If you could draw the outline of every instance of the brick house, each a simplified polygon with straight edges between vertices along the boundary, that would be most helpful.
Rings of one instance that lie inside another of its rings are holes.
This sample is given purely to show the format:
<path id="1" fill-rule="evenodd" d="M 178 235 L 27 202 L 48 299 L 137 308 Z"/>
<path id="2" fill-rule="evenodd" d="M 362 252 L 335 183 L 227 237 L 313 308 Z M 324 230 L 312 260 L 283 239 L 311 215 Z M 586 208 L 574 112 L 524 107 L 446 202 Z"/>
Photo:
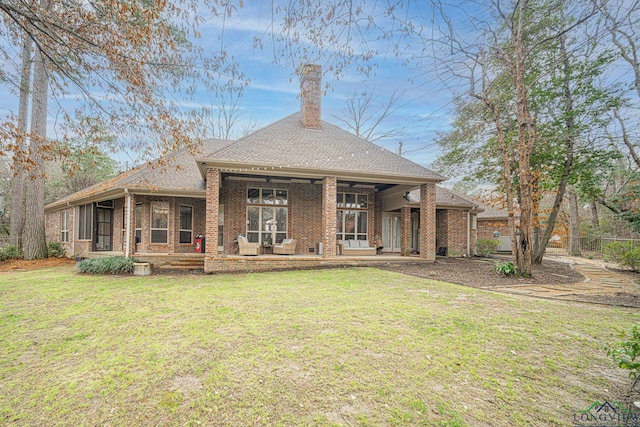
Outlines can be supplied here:
<path id="1" fill-rule="evenodd" d="M 368 241 L 372 246 L 379 236 L 385 244 L 381 252 L 406 256 L 413 254 L 425 261 L 434 261 L 439 246 L 452 255 L 470 254 L 476 237 L 470 225 L 477 212 L 476 205 L 436 186 L 445 178 L 417 164 L 321 120 L 321 69 L 311 65 L 303 68 L 301 76 L 301 110 L 238 140 L 206 140 L 197 153 L 180 150 L 164 158 L 160 166 L 142 166 L 52 203 L 45 208 L 47 240 L 63 242 L 69 255 L 92 256 L 108 253 L 142 258 L 153 255 L 193 254 L 195 236 L 202 234 L 205 240 L 204 267 L 207 272 L 241 269 L 291 268 L 330 263 L 346 256 L 339 254 L 338 240 Z M 237 235 L 267 247 L 288 238 L 297 240 L 294 257 L 276 256 L 238 257 Z"/>

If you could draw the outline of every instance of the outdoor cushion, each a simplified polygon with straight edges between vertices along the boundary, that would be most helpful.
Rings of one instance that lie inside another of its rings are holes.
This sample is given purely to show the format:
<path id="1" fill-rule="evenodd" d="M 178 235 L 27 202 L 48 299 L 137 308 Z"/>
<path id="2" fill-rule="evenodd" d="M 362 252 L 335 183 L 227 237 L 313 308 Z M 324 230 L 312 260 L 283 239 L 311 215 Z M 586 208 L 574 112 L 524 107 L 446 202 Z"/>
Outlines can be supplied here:
<path id="1" fill-rule="evenodd" d="M 370 246 L 368 240 L 360 240 L 359 243 L 359 247 L 362 248 L 369 248 Z"/>

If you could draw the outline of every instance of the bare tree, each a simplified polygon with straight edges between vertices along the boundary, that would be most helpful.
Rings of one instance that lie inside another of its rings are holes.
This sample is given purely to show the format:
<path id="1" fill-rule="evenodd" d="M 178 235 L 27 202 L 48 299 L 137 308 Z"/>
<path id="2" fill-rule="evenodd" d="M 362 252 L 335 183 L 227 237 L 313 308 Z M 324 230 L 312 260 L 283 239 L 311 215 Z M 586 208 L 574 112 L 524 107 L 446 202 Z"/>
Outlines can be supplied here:
<path id="1" fill-rule="evenodd" d="M 25 140 L 27 133 L 30 93 L 32 58 L 32 41 L 25 35 L 23 38 L 21 61 L 21 69 L 19 93 L 19 108 L 17 122 L 17 128 L 13 167 L 14 174 L 11 185 L 10 234 L 11 245 L 22 248 L 22 234 L 24 226 L 25 202 L 24 196 L 25 180 L 25 172 L 22 165 L 26 160 L 27 149 Z"/>
<path id="2" fill-rule="evenodd" d="M 391 95 L 388 100 L 379 102 L 377 105 L 378 97 L 375 90 L 359 92 L 355 91 L 346 97 L 346 106 L 340 109 L 340 115 L 334 115 L 334 118 L 344 125 L 349 130 L 356 135 L 373 142 L 383 139 L 394 139 L 399 137 L 406 128 L 407 125 L 386 127 L 384 126 L 388 119 L 400 109 L 406 106 L 406 102 L 400 103 L 406 92 L 395 90 Z"/>
<path id="3" fill-rule="evenodd" d="M 202 116 L 203 124 L 208 136 L 221 139 L 236 139 L 246 135 L 258 129 L 257 123 L 251 119 L 245 120 L 245 111 L 242 107 L 241 102 L 243 98 L 244 90 L 244 86 L 236 86 L 230 85 L 219 91 L 210 94 L 210 105 L 203 107 Z"/>

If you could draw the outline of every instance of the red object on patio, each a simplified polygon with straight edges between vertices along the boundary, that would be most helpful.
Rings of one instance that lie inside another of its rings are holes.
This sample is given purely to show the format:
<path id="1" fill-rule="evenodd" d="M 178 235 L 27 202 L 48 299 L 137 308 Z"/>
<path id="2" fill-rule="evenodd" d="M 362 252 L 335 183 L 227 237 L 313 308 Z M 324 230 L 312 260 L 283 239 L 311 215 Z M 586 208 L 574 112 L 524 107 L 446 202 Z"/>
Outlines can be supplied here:
<path id="1" fill-rule="evenodd" d="M 194 253 L 204 253 L 205 251 L 205 238 L 201 235 L 197 235 L 194 239 Z"/>

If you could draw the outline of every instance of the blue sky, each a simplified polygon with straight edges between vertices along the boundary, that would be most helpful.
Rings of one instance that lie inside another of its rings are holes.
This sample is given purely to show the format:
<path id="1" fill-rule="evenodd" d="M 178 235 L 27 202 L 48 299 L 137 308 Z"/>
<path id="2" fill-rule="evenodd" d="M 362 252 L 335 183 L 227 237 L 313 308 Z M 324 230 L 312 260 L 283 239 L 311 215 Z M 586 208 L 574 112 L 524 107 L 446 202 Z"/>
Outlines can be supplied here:
<path id="1" fill-rule="evenodd" d="M 370 63 L 375 66 L 374 71 L 368 76 L 358 73 L 355 66 L 347 67 L 338 79 L 329 71 L 323 79 L 332 86 L 323 98 L 322 116 L 324 120 L 339 124 L 335 117 L 346 104 L 346 97 L 354 92 L 375 91 L 378 106 L 389 99 L 395 91 L 406 94 L 397 103 L 404 105 L 383 124 L 387 127 L 405 129 L 402 135 L 394 139 L 380 140 L 376 142 L 392 151 L 398 151 L 398 140 L 402 140 L 404 156 L 426 167 L 436 158 L 437 150 L 434 142 L 437 132 L 448 131 L 451 109 L 451 102 L 455 94 L 423 67 L 421 72 L 402 64 L 417 46 L 407 46 L 396 55 L 389 48 L 389 40 L 376 40 L 373 33 L 367 44 L 377 50 Z M 240 69 L 249 80 L 241 104 L 244 120 L 252 121 L 261 127 L 287 116 L 299 110 L 299 83 L 295 74 L 295 67 L 303 60 L 274 54 L 274 48 L 268 36 L 263 37 L 263 49 L 254 48 L 254 36 L 261 34 L 266 34 L 273 23 L 269 9 L 272 3 L 265 1 L 245 1 L 243 7 L 224 20 L 224 31 L 219 17 L 209 19 L 199 28 L 203 37 L 195 42 L 213 55 L 222 47 L 240 64 Z M 49 104 L 50 116 L 48 136 L 54 139 L 60 135 L 59 105 L 71 113 L 77 98 L 72 93 Z M 326 69 L 334 64 L 335 53 L 342 47 L 329 44 L 320 52 L 311 53 L 311 62 L 320 63 Z M 0 100 L 0 113 L 17 112 L 17 99 L 3 96 Z M 192 108 L 200 104 L 206 105 L 209 101 L 209 95 L 202 90 L 194 100 L 185 100 L 184 108 Z M 379 24 L 383 26 L 392 24 L 381 11 L 372 10 Z M 130 166 L 137 158 L 129 153 L 120 153 L 115 157 L 122 162 L 128 161 Z M 424 3 L 406 1 L 410 8 L 402 13 L 413 13 Z M 363 51 L 361 47 L 355 40 L 350 46 L 357 52 Z M 417 23 L 427 26 L 427 22 L 417 21 Z M 306 45 L 313 51 L 311 42 Z"/>
<path id="2" fill-rule="evenodd" d="M 355 67 L 347 68 L 338 80 L 329 72 L 325 73 L 324 81 L 332 85 L 322 100 L 323 106 L 322 110 L 323 120 L 340 125 L 334 116 L 340 115 L 340 109 L 346 107 L 346 97 L 354 92 L 375 91 L 378 106 L 388 100 L 394 92 L 405 93 L 397 105 L 405 105 L 383 124 L 388 127 L 405 129 L 400 137 L 389 140 L 378 140 L 378 144 L 397 152 L 400 139 L 403 143 L 403 151 L 406 157 L 425 166 L 429 165 L 437 155 L 437 148 L 434 144 L 435 133 L 448 130 L 453 93 L 442 85 L 434 76 L 425 75 L 419 76 L 415 69 L 402 65 L 403 56 L 396 57 L 382 42 L 373 39 L 369 42 L 380 51 L 371 61 L 375 66 L 374 72 L 367 77 L 355 71 Z M 299 83 L 295 74 L 296 59 L 275 55 L 279 62 L 275 64 L 273 47 L 268 37 L 263 38 L 263 49 L 255 49 L 253 45 L 254 35 L 265 33 L 272 22 L 270 14 L 261 1 L 245 6 L 224 22 L 223 38 L 226 51 L 236 59 L 249 80 L 241 103 L 244 119 L 254 121 L 261 125 L 267 125 L 299 110 Z M 197 43 L 213 52 L 219 51 L 221 47 L 221 25 L 219 20 L 211 20 L 202 27 L 202 39 Z M 318 62 L 326 69 L 332 65 L 331 52 L 325 55 L 318 55 Z M 357 43 L 353 42 L 354 48 L 358 49 Z M 326 46 L 326 50 L 331 50 L 332 46 Z"/>

